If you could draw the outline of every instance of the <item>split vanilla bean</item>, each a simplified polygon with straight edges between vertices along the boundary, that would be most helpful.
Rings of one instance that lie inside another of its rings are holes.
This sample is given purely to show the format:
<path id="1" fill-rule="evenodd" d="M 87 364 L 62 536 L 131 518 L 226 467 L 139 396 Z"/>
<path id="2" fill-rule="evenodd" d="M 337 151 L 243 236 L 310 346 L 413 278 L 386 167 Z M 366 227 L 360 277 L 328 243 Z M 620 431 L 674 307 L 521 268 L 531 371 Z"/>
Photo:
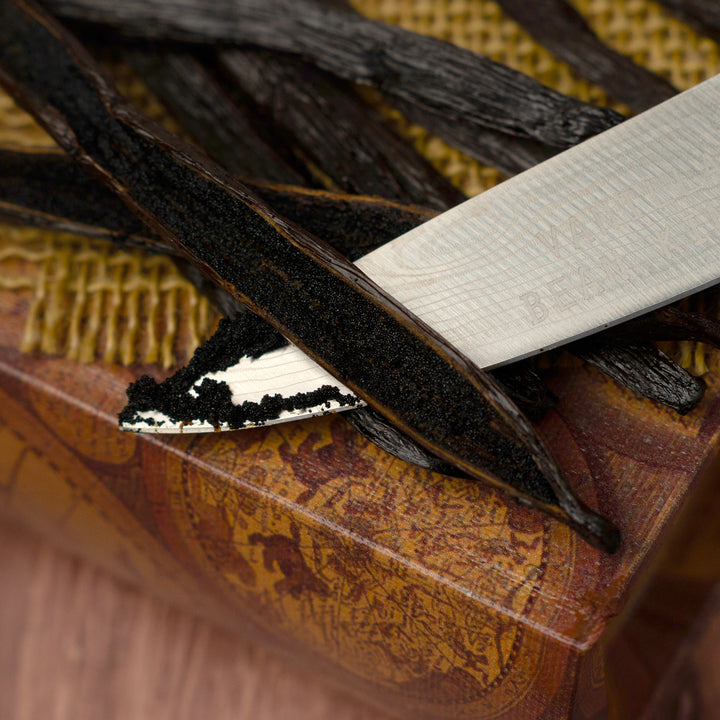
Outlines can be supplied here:
<path id="1" fill-rule="evenodd" d="M 638 65 L 629 58 L 613 50 L 603 43 L 592 30 L 582 15 L 566 0 L 498 0 L 500 7 L 541 44 L 549 50 L 559 59 L 566 62 L 581 75 L 605 89 L 612 97 L 624 103 L 638 113 L 674 96 L 678 92 L 668 81 Z"/>
<path id="2" fill-rule="evenodd" d="M 64 152 L 25 150 L 0 147 L 0 215 L 7 220 L 60 230 L 72 231 L 158 252 L 177 254 L 178 250 L 151 230 L 113 193 L 82 170 Z M 243 179 L 243 183 L 283 216 L 329 243 L 352 261 L 437 215 L 435 211 L 417 206 L 408 206 L 380 198 L 328 192 Z"/>
<path id="3" fill-rule="evenodd" d="M 243 306 L 211 283 L 178 255 L 176 249 L 146 227 L 117 196 L 95 181 L 63 153 L 54 151 L 26 151 L 0 148 L 0 216 L 3 220 L 106 239 L 120 246 L 128 245 L 150 251 L 170 254 L 182 262 L 181 269 L 228 317 L 245 310 Z M 330 244 L 351 260 L 355 260 L 434 216 L 434 211 L 378 199 L 245 181 L 253 190 L 283 215 Z M 547 389 L 539 378 L 517 363 L 492 373 L 522 410 L 532 416 L 543 414 L 551 405 Z M 236 341 L 233 346 L 238 349 L 237 361 L 243 356 L 255 357 L 255 346 L 278 348 L 287 342 L 272 326 L 258 320 L 250 334 L 246 329 L 250 320 L 238 320 L 243 337 L 253 337 L 247 347 Z M 165 385 L 175 393 L 180 384 Z"/>
<path id="4" fill-rule="evenodd" d="M 612 110 L 597 107 L 560 94 L 519 72 L 446 42 L 367 19 L 352 11 L 329 7 L 306 0 L 181 0 L 44 0 L 44 5 L 59 16 L 70 20 L 103 24 L 132 37 L 210 44 L 249 45 L 296 54 L 340 77 L 364 85 L 375 86 L 386 95 L 445 114 L 449 121 L 458 120 L 563 149 L 619 123 L 623 118 Z"/>
<path id="5" fill-rule="evenodd" d="M 335 251 L 282 218 L 220 168 L 139 114 L 116 94 L 85 50 L 61 26 L 31 2 L 8 0 L 0 5 L 0 82 L 23 107 L 35 116 L 62 147 L 121 196 L 144 221 L 186 255 L 212 279 L 255 310 L 383 416 L 429 450 L 474 477 L 482 479 L 532 503 L 579 530 L 588 541 L 611 551 L 617 547 L 620 535 L 610 522 L 586 509 L 573 494 L 533 427 L 487 374 L 481 372 L 437 334 L 414 317 Z"/>

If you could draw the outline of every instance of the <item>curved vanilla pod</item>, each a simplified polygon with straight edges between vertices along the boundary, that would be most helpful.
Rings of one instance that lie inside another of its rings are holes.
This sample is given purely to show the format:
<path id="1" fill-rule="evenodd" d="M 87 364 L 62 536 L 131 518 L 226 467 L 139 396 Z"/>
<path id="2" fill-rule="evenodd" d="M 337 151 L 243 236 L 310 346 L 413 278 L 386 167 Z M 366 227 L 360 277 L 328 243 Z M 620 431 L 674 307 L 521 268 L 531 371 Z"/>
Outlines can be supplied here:
<path id="1" fill-rule="evenodd" d="M 703 397 L 706 387 L 704 380 L 690 374 L 657 348 L 649 343 L 635 342 L 610 342 L 592 339 L 574 343 L 569 349 L 575 355 L 624 386 L 645 397 L 672 408 L 681 414 L 685 414 L 694 408 Z"/>
<path id="2" fill-rule="evenodd" d="M 364 85 L 376 86 L 383 94 L 444 113 L 450 121 L 458 120 L 560 148 L 571 146 L 620 122 L 623 118 L 612 110 L 596 107 L 561 94 L 508 67 L 444 41 L 365 18 L 357 13 L 305 0 L 126 0 L 44 0 L 45 6 L 61 17 L 73 21 L 101 23 L 132 37 L 210 44 L 250 45 L 297 54 L 340 77 Z"/>
<path id="3" fill-rule="evenodd" d="M 672 10 L 681 18 L 716 41 L 720 41 L 720 6 L 716 0 L 660 0 L 665 6 Z"/>
<path id="4" fill-rule="evenodd" d="M 592 30 L 582 15 L 566 0 L 498 0 L 500 7 L 542 45 L 552 52 L 557 58 L 567 63 L 581 75 L 603 88 L 615 99 L 624 103 L 638 113 L 674 96 L 678 92 L 668 81 L 637 64 L 632 59 L 615 51 L 603 43 Z"/>
<path id="5" fill-rule="evenodd" d="M 613 341 L 626 341 L 640 338 L 648 340 L 683 341 L 693 341 L 706 343 L 716 347 L 720 347 L 720 321 L 710 316 L 699 313 L 686 311 L 674 305 L 670 305 L 608 329 L 604 334 Z"/>
<path id="6" fill-rule="evenodd" d="M 119 97 L 79 43 L 32 2 L 9 0 L 0 4 L 0 82 L 23 107 L 34 115 L 65 150 L 114 190 L 149 225 L 215 281 L 273 325 L 367 403 L 427 449 L 462 470 L 526 500 L 573 527 L 595 546 L 612 551 L 619 545 L 619 532 L 609 521 L 591 512 L 576 498 L 533 427 L 495 383 L 430 328 L 409 313 L 338 253 L 282 218 L 220 168 L 142 116 Z"/>

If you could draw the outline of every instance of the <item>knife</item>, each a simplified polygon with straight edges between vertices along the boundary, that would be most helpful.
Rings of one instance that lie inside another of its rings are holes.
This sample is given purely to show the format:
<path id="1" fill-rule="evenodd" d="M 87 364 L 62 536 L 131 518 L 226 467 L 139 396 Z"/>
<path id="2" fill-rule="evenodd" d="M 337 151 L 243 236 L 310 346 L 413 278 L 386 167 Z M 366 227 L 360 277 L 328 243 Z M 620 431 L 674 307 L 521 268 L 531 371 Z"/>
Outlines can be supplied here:
<path id="1" fill-rule="evenodd" d="M 531 169 L 417 227 L 357 261 L 356 266 L 483 369 L 490 369 L 571 342 L 716 284 L 720 276 L 720 138 L 717 125 L 720 102 L 720 75 Z M 209 402 L 205 416 L 191 417 L 169 414 L 165 407 L 124 412 L 121 428 L 141 432 L 203 432 L 261 425 L 355 408 L 363 402 L 295 346 L 289 345 L 257 357 L 242 356 L 226 367 L 198 373 L 184 390 L 197 400 L 207 387 L 226 386 L 237 409 L 233 422 L 216 422 Z"/>

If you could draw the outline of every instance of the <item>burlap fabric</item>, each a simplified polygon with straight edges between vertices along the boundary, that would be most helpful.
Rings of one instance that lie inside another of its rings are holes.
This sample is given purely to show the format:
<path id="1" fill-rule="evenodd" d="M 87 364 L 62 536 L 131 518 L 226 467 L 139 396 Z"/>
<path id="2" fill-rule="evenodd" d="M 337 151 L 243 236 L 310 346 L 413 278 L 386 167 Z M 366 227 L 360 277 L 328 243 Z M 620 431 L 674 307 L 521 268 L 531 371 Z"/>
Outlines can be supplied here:
<path id="1" fill-rule="evenodd" d="M 107 243 L 71 235 L 0 225 L 0 287 L 27 294 L 30 300 L 22 346 L 23 351 L 65 355 L 86 363 L 96 359 L 127 364 L 138 362 L 159 363 L 166 367 L 186 360 L 217 319 L 212 309 L 166 258 L 116 250 Z M 603 91 L 577 76 L 533 40 L 489 0 L 356 0 L 355 6 L 369 17 L 398 24 L 415 32 L 436 35 L 518 69 L 563 92 L 597 104 L 610 103 Z M 574 0 L 597 34 L 609 45 L 670 80 L 678 89 L 686 89 L 720 71 L 719 47 L 672 16 L 658 4 L 644 0 Z M 479 165 L 417 127 L 411 126 L 396 112 L 382 108 L 393 124 L 414 142 L 419 151 L 469 195 L 480 192 L 503 179 L 493 170 Z M 44 132 L 4 95 L 0 94 L 0 144 L 46 147 L 53 144 Z M 120 89 L 150 115 L 178 130 L 143 85 L 124 68 L 109 67 Z M 684 363 L 704 371 L 703 358 L 687 346 L 682 349 Z"/>

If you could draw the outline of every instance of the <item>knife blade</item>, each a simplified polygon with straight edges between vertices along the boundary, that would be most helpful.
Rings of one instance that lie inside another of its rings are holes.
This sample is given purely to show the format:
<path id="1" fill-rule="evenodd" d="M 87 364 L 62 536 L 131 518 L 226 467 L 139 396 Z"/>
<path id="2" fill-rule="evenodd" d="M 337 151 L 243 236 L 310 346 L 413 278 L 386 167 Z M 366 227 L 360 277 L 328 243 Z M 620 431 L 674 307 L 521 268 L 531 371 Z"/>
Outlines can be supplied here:
<path id="1" fill-rule="evenodd" d="M 713 285 L 720 279 L 720 139 L 716 119 L 720 104 L 720 75 L 531 169 L 417 227 L 357 261 L 356 266 L 483 369 L 489 369 L 556 347 L 632 318 Z M 217 424 L 211 416 L 179 419 L 157 409 L 125 415 L 121 428 L 141 432 L 199 432 L 272 423 L 354 408 L 363 402 L 293 345 L 289 345 L 256 358 L 240 357 L 235 365 L 200 375 L 186 392 L 196 397 L 206 380 L 228 386 L 235 406 L 249 409 L 241 422 Z"/>

